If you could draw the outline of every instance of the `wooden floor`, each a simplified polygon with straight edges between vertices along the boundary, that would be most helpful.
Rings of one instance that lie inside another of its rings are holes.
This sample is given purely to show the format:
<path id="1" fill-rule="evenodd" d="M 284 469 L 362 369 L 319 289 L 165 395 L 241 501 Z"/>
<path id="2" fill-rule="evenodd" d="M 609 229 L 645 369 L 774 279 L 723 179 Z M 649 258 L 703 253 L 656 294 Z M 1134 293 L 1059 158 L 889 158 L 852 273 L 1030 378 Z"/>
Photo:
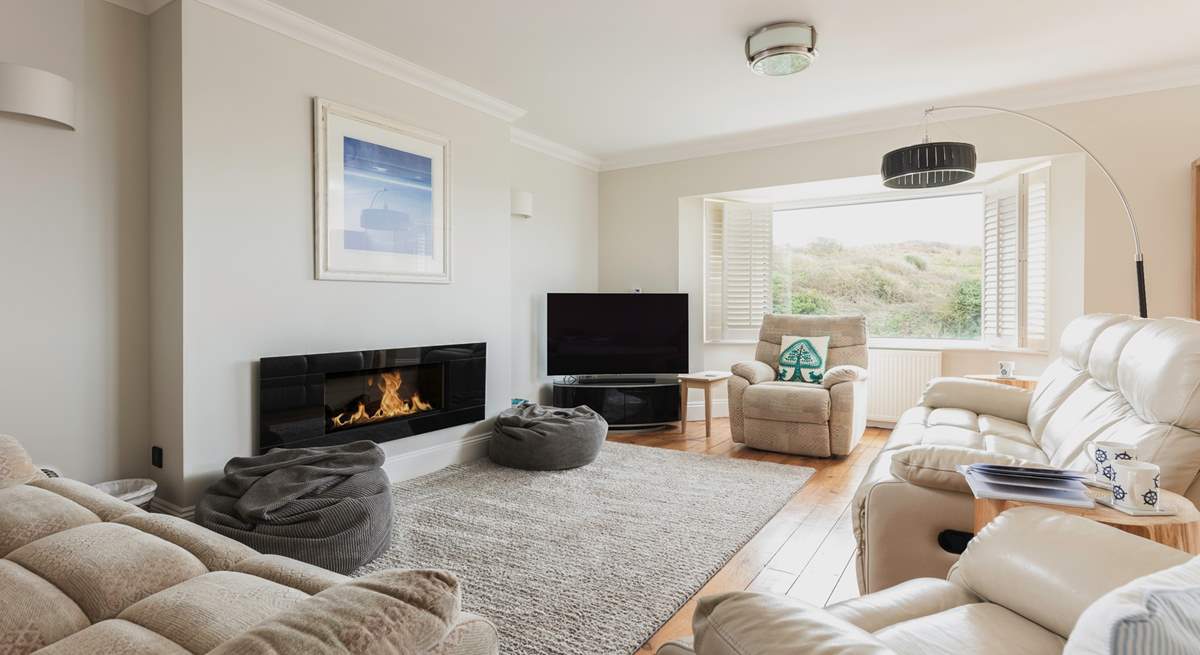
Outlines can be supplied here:
<path id="1" fill-rule="evenodd" d="M 698 592 L 697 596 L 735 590 L 750 590 L 784 594 L 821 606 L 858 595 L 853 558 L 855 546 L 851 525 L 850 502 L 858 484 L 889 434 L 888 430 L 869 428 L 860 443 L 848 457 L 828 459 L 803 457 L 753 450 L 731 441 L 728 419 L 714 419 L 711 438 L 705 438 L 703 421 L 688 423 L 686 434 L 679 434 L 677 428 L 664 432 L 629 435 L 610 432 L 609 440 L 706 454 L 711 456 L 758 460 L 815 468 L 816 472 L 807 484 Z M 665 642 L 690 634 L 695 602 L 694 596 L 643 646 L 639 653 L 653 653 Z"/>

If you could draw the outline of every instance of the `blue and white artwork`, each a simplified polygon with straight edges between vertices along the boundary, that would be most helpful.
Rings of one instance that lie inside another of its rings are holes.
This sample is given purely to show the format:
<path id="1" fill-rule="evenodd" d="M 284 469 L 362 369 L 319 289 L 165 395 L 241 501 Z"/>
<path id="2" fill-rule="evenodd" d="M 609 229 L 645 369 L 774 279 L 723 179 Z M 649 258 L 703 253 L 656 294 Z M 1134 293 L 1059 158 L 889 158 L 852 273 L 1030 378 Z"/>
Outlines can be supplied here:
<path id="1" fill-rule="evenodd" d="M 343 159 L 345 228 L 342 235 L 344 247 L 348 250 L 369 251 L 431 256 L 433 248 L 433 163 L 431 158 L 346 136 L 343 140 Z"/>
<path id="2" fill-rule="evenodd" d="M 445 137 L 380 116 L 318 98 L 314 102 L 316 208 L 315 276 L 325 280 L 450 283 L 449 142 Z"/>

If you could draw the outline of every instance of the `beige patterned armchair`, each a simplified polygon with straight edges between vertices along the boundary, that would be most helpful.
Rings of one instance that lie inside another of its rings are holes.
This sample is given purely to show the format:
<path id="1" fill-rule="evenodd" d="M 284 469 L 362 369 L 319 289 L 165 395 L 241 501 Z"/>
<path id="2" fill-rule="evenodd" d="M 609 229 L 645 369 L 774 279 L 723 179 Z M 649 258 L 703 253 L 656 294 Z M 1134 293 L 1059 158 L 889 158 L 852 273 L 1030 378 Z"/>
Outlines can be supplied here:
<path id="1" fill-rule="evenodd" d="M 754 361 L 734 363 L 729 384 L 729 408 L 732 440 L 754 448 L 784 453 L 823 457 L 848 455 L 859 441 L 866 427 L 867 332 L 865 316 L 766 315 L 763 319 Z M 830 337 L 826 371 L 821 384 L 778 381 L 778 358 L 782 339 L 787 336 Z"/>

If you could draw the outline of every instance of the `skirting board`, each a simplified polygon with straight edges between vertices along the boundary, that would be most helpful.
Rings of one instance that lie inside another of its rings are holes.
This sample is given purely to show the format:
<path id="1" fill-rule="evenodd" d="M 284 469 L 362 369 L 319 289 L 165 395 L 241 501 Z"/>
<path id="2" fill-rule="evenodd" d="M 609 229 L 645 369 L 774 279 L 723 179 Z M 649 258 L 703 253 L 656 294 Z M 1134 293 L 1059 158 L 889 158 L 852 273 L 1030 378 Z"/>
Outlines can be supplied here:
<path id="1" fill-rule="evenodd" d="M 689 401 L 687 411 L 687 420 L 690 421 L 704 420 L 704 401 Z M 724 398 L 712 400 L 712 417 L 726 417 L 729 415 L 728 406 L 728 400 Z"/>
<path id="2" fill-rule="evenodd" d="M 402 481 L 437 471 L 450 465 L 464 463 L 486 456 L 490 433 L 480 434 L 460 440 L 428 447 L 389 457 L 385 462 L 383 468 L 392 482 Z"/>
<path id="3" fill-rule="evenodd" d="M 194 518 L 194 506 L 178 506 L 157 496 L 151 500 L 150 511 L 165 514 L 192 521 Z"/>

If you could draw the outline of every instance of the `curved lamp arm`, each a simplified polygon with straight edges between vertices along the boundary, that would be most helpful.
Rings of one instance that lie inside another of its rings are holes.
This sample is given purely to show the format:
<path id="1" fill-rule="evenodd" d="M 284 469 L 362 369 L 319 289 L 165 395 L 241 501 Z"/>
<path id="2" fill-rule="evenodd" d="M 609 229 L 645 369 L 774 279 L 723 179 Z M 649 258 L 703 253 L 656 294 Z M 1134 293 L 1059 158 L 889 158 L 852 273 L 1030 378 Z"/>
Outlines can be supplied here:
<path id="1" fill-rule="evenodd" d="M 949 105 L 940 107 L 932 106 L 925 110 L 925 117 L 934 112 L 961 109 L 970 109 L 997 112 L 1021 117 L 1048 128 L 1071 142 L 1086 154 L 1090 160 L 1096 164 L 1116 191 L 1121 201 L 1129 223 L 1134 243 L 1139 300 L 1139 311 L 1142 318 L 1147 317 L 1147 305 L 1145 285 L 1144 264 L 1139 232 L 1128 200 L 1124 192 L 1108 169 L 1089 149 L 1069 134 L 1055 126 L 1031 115 L 1016 111 L 999 107 L 983 105 Z"/>

